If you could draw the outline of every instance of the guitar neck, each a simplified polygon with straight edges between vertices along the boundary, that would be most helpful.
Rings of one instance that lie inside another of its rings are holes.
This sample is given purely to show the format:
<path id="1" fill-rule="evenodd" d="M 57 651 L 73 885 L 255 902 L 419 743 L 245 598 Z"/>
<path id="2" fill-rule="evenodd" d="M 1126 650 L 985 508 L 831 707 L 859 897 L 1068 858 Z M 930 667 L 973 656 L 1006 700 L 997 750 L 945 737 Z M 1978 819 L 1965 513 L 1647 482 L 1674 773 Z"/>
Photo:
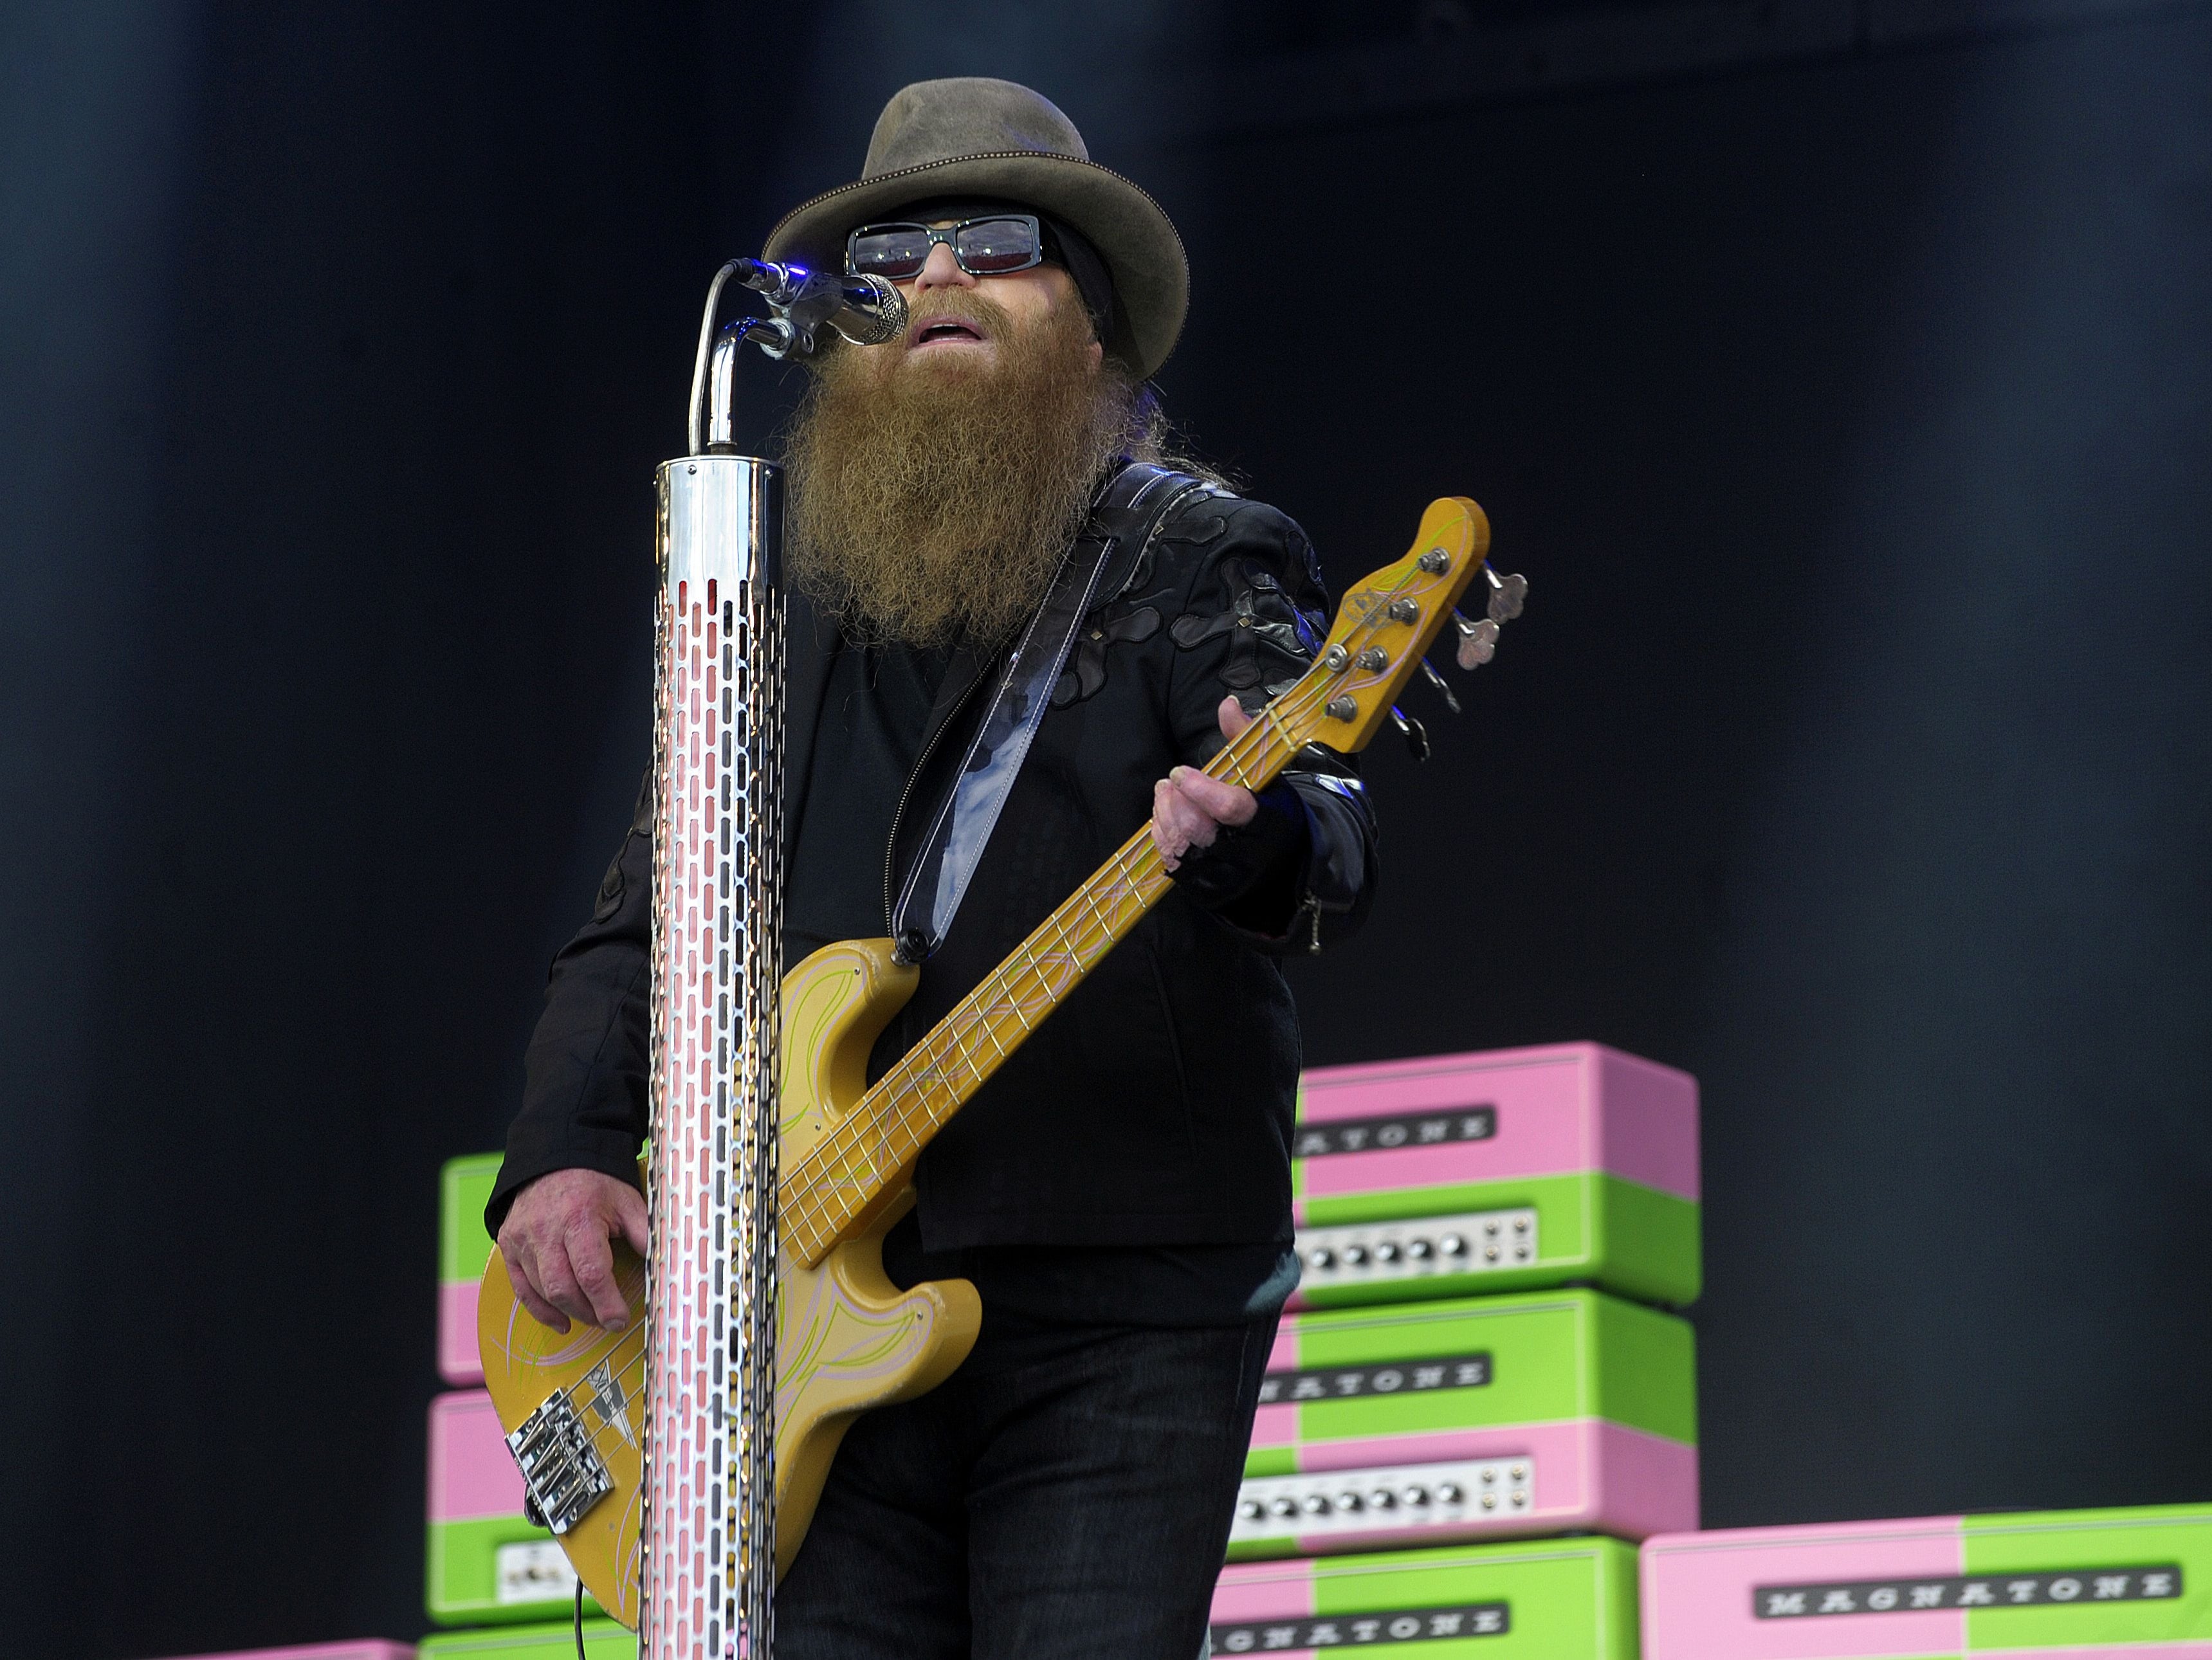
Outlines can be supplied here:
<path id="1" fill-rule="evenodd" d="M 1169 890 L 1172 880 L 1147 827 L 1133 836 L 866 1093 L 838 1126 L 781 1177 L 780 1219 L 785 1245 L 795 1261 L 811 1267 L 908 1180 L 918 1153 L 1005 1061 Z M 1302 681 L 1226 745 L 1206 770 L 1218 778 L 1255 790 L 1272 781 L 1301 746 L 1284 728 L 1285 705 L 1321 696 Z"/>

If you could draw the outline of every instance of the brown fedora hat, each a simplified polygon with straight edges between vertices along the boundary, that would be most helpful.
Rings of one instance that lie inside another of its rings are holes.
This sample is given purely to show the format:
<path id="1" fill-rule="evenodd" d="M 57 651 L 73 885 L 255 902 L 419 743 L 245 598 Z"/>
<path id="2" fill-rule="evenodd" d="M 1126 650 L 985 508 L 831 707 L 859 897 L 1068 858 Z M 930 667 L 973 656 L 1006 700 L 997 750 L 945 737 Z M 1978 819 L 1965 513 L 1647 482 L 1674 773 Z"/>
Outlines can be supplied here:
<path id="1" fill-rule="evenodd" d="M 1188 271 L 1182 240 L 1159 204 L 1133 182 L 1091 161 L 1082 137 L 1066 116 L 1042 95 L 1013 82 L 986 77 L 960 77 L 913 82 L 891 97 L 874 127 L 860 179 L 817 196 L 788 213 L 768 238 L 765 258 L 841 270 L 849 231 L 922 199 L 953 197 L 1008 199 L 1063 220 L 1091 242 L 1110 270 L 1119 306 L 1105 348 L 1141 378 L 1152 375 L 1172 351 L 1188 307 Z"/>

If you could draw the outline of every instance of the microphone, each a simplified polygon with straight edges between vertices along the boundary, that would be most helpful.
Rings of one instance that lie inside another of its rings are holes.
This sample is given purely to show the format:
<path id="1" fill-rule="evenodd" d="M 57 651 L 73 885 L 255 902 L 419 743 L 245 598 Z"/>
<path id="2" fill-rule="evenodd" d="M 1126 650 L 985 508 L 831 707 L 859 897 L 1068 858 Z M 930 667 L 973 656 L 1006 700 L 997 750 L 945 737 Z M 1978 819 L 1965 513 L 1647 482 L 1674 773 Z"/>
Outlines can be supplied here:
<path id="1" fill-rule="evenodd" d="M 896 339 L 906 327 L 907 304 L 894 284 L 879 276 L 809 271 L 797 265 L 742 258 L 732 262 L 733 272 L 742 284 L 760 293 L 781 318 L 793 325 L 795 345 L 811 352 L 814 330 L 826 324 L 854 345 L 873 345 Z"/>

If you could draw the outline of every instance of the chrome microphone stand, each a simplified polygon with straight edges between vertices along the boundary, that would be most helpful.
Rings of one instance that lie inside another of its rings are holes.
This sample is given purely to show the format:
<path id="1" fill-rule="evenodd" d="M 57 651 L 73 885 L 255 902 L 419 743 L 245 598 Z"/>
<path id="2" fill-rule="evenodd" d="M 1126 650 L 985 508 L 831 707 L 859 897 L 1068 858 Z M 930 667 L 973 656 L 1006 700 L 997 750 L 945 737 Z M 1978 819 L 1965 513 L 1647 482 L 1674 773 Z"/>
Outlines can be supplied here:
<path id="1" fill-rule="evenodd" d="M 702 323 L 689 410 L 690 453 L 658 468 L 654 842 L 647 1365 L 640 1660 L 769 1660 L 773 1648 L 778 1050 L 783 713 L 782 477 L 774 463 L 738 453 L 732 434 L 735 356 L 748 339 L 775 356 L 813 350 L 825 324 L 860 344 L 890 337 L 904 327 L 904 305 L 890 283 L 738 259 L 715 274 Z M 714 329 L 723 289 L 732 277 L 763 293 L 775 313 Z"/>

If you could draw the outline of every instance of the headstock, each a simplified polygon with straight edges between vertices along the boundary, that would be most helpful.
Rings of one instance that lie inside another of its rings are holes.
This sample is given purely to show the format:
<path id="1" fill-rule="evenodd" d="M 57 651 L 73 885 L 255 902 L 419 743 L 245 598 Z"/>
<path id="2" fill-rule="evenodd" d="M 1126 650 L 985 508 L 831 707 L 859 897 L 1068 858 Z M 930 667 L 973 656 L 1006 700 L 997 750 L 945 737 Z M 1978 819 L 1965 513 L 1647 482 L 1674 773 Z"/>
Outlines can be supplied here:
<path id="1" fill-rule="evenodd" d="M 1346 754 L 1364 747 L 1387 716 L 1405 731 L 1418 758 L 1426 758 L 1426 739 L 1418 725 L 1393 707 L 1401 690 L 1417 672 L 1427 676 L 1457 714 L 1457 700 L 1423 655 L 1448 625 L 1457 632 L 1457 662 L 1470 670 L 1491 660 L 1501 624 L 1519 615 L 1527 588 L 1525 578 L 1493 574 L 1486 562 L 1490 526 L 1481 508 L 1469 498 L 1450 496 L 1431 503 L 1407 555 L 1364 578 L 1346 595 L 1323 650 L 1301 679 L 1271 707 L 1279 727 L 1297 743 L 1317 742 Z M 1455 609 L 1471 584 L 1487 589 L 1486 617 L 1472 623 Z"/>

